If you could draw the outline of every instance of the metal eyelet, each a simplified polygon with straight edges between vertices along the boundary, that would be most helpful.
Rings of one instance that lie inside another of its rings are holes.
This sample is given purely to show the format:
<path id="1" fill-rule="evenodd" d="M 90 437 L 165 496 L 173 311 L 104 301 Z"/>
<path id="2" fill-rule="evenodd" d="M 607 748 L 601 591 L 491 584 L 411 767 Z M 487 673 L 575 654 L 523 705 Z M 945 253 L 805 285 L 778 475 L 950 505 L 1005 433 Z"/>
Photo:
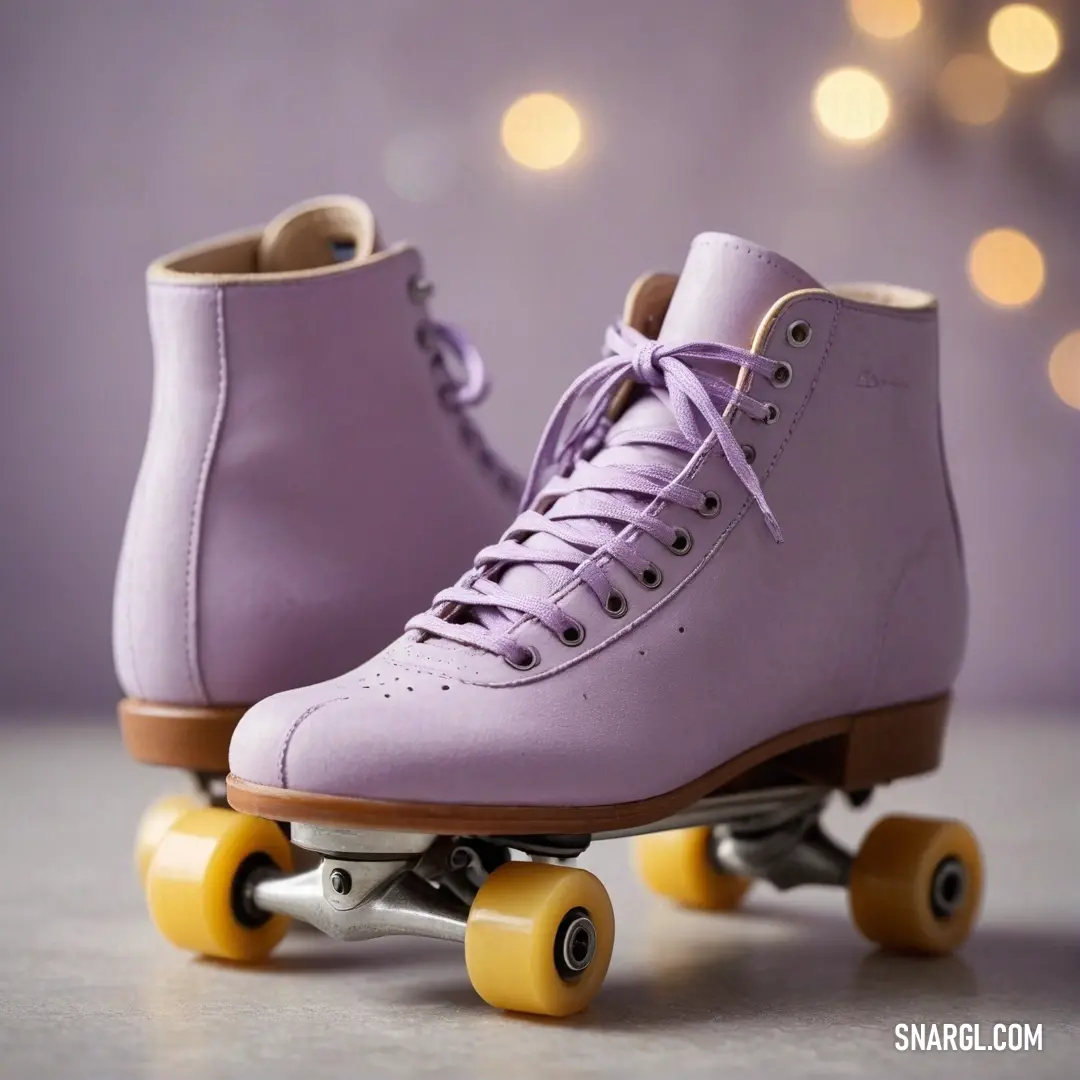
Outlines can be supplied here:
<path id="1" fill-rule="evenodd" d="M 660 569 L 653 564 L 649 564 L 638 576 L 638 580 L 649 590 L 658 588 L 661 584 L 663 579 Z"/>
<path id="2" fill-rule="evenodd" d="M 769 380 L 774 387 L 781 388 L 787 386 L 791 381 L 793 377 L 793 369 L 791 365 L 785 361 L 780 361 L 776 369 Z"/>
<path id="3" fill-rule="evenodd" d="M 741 447 L 744 454 L 745 459 L 748 464 L 752 465 L 756 458 L 756 449 L 751 445 L 745 444 Z"/>
<path id="4" fill-rule="evenodd" d="M 668 547 L 672 553 L 680 556 L 688 553 L 691 549 L 693 545 L 692 535 L 684 529 L 680 528 L 675 528 L 676 536 Z"/>
<path id="5" fill-rule="evenodd" d="M 766 415 L 762 421 L 767 425 L 772 425 L 776 423 L 780 416 L 780 409 L 773 403 L 765 403 Z"/>
<path id="6" fill-rule="evenodd" d="M 719 514 L 722 507 L 722 502 L 720 496 L 714 491 L 711 490 L 704 493 L 703 504 L 697 509 L 700 516 L 707 518 L 715 517 Z"/>
<path id="7" fill-rule="evenodd" d="M 520 660 L 516 660 L 503 656 L 504 662 L 513 668 L 520 671 L 527 671 L 538 665 L 540 661 L 540 656 L 538 650 L 532 646 L 522 646 L 526 657 Z"/>
<path id="8" fill-rule="evenodd" d="M 607 614 L 613 618 L 621 618 L 627 613 L 628 605 L 626 598 L 619 590 L 612 589 L 604 603 L 604 607 Z"/>
<path id="9" fill-rule="evenodd" d="M 801 319 L 793 321 L 787 328 L 786 333 L 786 339 L 791 346 L 798 348 L 805 347 L 810 341 L 812 334 L 812 328 L 806 321 Z"/>
<path id="10" fill-rule="evenodd" d="M 434 291 L 434 283 L 429 280 L 418 275 L 414 275 L 409 278 L 407 289 L 409 298 L 414 304 L 420 305 L 424 303 L 430 298 Z"/>
<path id="11" fill-rule="evenodd" d="M 574 622 L 562 630 L 559 634 L 560 639 L 565 646 L 574 647 L 579 646 L 585 639 L 585 629 L 580 623 Z"/>

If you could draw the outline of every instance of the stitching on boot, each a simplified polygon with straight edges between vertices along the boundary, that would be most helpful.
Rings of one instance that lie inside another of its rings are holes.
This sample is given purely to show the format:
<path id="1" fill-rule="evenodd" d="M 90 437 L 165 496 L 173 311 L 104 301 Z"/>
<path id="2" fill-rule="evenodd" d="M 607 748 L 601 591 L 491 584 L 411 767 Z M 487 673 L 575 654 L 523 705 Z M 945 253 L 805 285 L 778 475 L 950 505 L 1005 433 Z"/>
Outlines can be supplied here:
<path id="1" fill-rule="evenodd" d="M 425 663 L 421 660 L 412 659 L 407 663 L 402 663 L 386 656 L 384 662 L 399 670 L 407 672 L 415 671 L 431 675 L 444 680 L 462 681 L 459 675 Z"/>
<path id="2" fill-rule="evenodd" d="M 224 415 L 227 392 L 227 366 L 224 327 L 224 290 L 219 286 L 215 291 L 218 368 L 218 389 L 215 410 L 202 460 L 192 509 L 185 577 L 185 640 L 189 677 L 193 687 L 204 703 L 209 701 L 199 662 L 197 634 L 198 624 L 197 597 L 199 549 L 206 492 Z"/>
<path id="3" fill-rule="evenodd" d="M 127 647 L 129 659 L 131 683 L 130 691 L 134 697 L 143 697 L 142 683 L 138 671 L 137 654 L 132 613 L 135 591 L 135 553 L 141 550 L 139 542 L 142 534 L 143 513 L 132 514 L 134 523 L 130 550 L 124 550 L 123 556 L 125 585 L 126 591 L 125 615 Z M 136 481 L 133 503 L 142 496 L 145 488 L 144 477 L 144 467 L 141 466 Z"/>
<path id="4" fill-rule="evenodd" d="M 287 780 L 286 763 L 287 752 L 293 738 L 300 725 L 310 716 L 328 704 L 341 701 L 349 701 L 349 696 L 344 696 L 326 700 L 310 707 L 300 714 L 287 731 L 282 743 L 278 761 L 278 767 L 279 777 L 282 788 L 288 788 Z"/>
<path id="5" fill-rule="evenodd" d="M 800 278 L 788 268 L 776 262 L 764 252 L 756 251 L 729 240 L 725 240 L 721 245 L 725 249 L 732 250 L 738 253 L 750 255 L 765 263 L 795 283 L 800 283 L 804 280 Z M 703 246 L 712 246 L 711 241 L 703 241 Z"/>
<path id="6" fill-rule="evenodd" d="M 889 591 L 885 617 L 882 623 L 874 649 L 873 659 L 869 667 L 869 676 L 861 697 L 857 703 L 856 709 L 873 708 L 874 692 L 880 675 L 889 632 L 902 587 L 915 567 L 931 552 L 941 530 L 933 529 L 923 539 L 905 561 Z"/>
<path id="7" fill-rule="evenodd" d="M 852 300 L 846 297 L 836 297 L 842 310 L 874 315 L 875 317 L 913 323 L 934 323 L 938 317 L 937 309 L 906 311 Z"/>

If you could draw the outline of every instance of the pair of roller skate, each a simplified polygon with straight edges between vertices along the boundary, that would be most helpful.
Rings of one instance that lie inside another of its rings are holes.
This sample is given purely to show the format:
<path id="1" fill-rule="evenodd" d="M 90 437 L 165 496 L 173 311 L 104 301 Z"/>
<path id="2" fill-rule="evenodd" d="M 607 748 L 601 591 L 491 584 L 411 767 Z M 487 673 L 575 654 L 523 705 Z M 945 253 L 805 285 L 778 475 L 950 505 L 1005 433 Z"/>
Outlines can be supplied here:
<path id="1" fill-rule="evenodd" d="M 879 284 L 826 288 L 781 256 L 729 235 L 706 233 L 695 239 L 681 274 L 651 274 L 636 281 L 602 351 L 559 400 L 524 480 L 495 455 L 469 414 L 487 390 L 483 364 L 462 334 L 428 314 L 432 288 L 414 247 L 384 245 L 366 205 L 343 197 L 295 206 L 261 231 L 229 237 L 164 258 L 148 271 L 155 382 L 149 437 L 123 544 L 114 619 L 124 742 L 136 760 L 189 770 L 204 797 L 163 800 L 144 815 L 135 851 L 153 919 L 166 938 L 195 953 L 254 963 L 268 956 L 296 917 L 344 940 L 403 933 L 462 940 L 471 984 L 493 1007 L 556 1016 L 583 1010 L 600 988 L 613 950 L 614 918 L 603 884 L 571 862 L 596 840 L 633 835 L 640 874 L 651 889 L 692 908 L 732 909 L 755 877 L 783 888 L 809 882 L 845 886 L 857 929 L 881 947 L 939 955 L 964 941 L 979 905 L 981 866 L 974 837 L 961 823 L 895 816 L 878 822 L 853 856 L 831 841 L 818 820 L 830 796 L 862 803 L 875 786 L 935 769 L 964 647 L 967 605 L 963 553 L 939 424 L 937 305 L 927 293 Z"/>

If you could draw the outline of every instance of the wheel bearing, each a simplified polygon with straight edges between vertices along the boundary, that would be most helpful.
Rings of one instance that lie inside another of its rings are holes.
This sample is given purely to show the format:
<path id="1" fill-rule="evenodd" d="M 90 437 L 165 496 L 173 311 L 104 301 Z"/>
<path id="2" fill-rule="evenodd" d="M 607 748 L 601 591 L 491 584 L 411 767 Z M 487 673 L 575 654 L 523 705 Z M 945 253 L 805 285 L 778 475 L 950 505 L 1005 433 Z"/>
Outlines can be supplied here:
<path id="1" fill-rule="evenodd" d="M 567 981 L 579 977 L 590 965 L 596 953 L 597 941 L 597 933 L 596 928 L 588 912 L 582 908 L 574 908 L 564 917 L 555 936 L 555 964 L 561 978 Z"/>
<path id="2" fill-rule="evenodd" d="M 933 872 L 930 889 L 930 903 L 932 911 L 936 919 L 948 919 L 963 905 L 967 888 L 967 873 L 962 862 L 953 855 L 940 861 Z"/>

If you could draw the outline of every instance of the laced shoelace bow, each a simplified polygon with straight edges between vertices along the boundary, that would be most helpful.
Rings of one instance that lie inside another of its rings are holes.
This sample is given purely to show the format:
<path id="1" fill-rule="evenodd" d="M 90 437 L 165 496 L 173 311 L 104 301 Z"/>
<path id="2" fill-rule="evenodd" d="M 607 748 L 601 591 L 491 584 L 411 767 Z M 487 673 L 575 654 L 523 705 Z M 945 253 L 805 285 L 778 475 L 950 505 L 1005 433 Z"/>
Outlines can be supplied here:
<path id="1" fill-rule="evenodd" d="M 490 387 L 487 371 L 480 353 L 457 327 L 441 321 L 428 320 L 425 324 L 427 343 L 432 351 L 439 398 L 445 408 L 457 418 L 463 440 L 484 467 L 495 474 L 497 483 L 510 494 L 520 499 L 523 485 L 518 473 L 498 456 L 465 411 L 478 405 L 487 397 Z"/>
<path id="2" fill-rule="evenodd" d="M 529 660 L 530 652 L 508 633 L 521 616 L 531 616 L 559 637 L 580 626 L 559 606 L 545 596 L 516 593 L 502 587 L 491 573 L 524 563 L 542 571 L 557 591 L 577 576 L 604 606 L 621 596 L 595 557 L 600 554 L 620 563 L 639 579 L 653 566 L 627 538 L 626 525 L 671 547 L 679 531 L 645 509 L 656 499 L 704 512 L 707 494 L 678 480 L 681 471 L 663 463 L 594 465 L 588 458 L 601 447 L 650 445 L 693 456 L 706 438 L 698 421 L 704 421 L 742 485 L 756 502 L 776 542 L 783 541 L 778 523 L 769 508 L 759 481 L 722 412 L 729 405 L 762 422 L 769 416 L 769 406 L 737 389 L 716 371 L 741 366 L 770 378 L 784 365 L 740 348 L 711 341 L 661 345 L 621 322 L 607 330 L 603 359 L 576 379 L 559 402 L 544 431 L 523 492 L 519 516 L 498 543 L 480 550 L 471 569 L 456 585 L 437 594 L 430 611 L 412 618 L 405 629 L 484 649 L 518 665 Z M 608 414 L 613 397 L 628 378 L 647 388 L 667 403 L 679 428 L 613 430 Z M 523 545 L 522 539 L 543 533 L 563 542 L 549 548 Z M 564 436 L 563 430 L 573 407 L 591 394 L 589 406 Z M 543 513 L 532 509 L 540 495 L 549 508 Z"/>

